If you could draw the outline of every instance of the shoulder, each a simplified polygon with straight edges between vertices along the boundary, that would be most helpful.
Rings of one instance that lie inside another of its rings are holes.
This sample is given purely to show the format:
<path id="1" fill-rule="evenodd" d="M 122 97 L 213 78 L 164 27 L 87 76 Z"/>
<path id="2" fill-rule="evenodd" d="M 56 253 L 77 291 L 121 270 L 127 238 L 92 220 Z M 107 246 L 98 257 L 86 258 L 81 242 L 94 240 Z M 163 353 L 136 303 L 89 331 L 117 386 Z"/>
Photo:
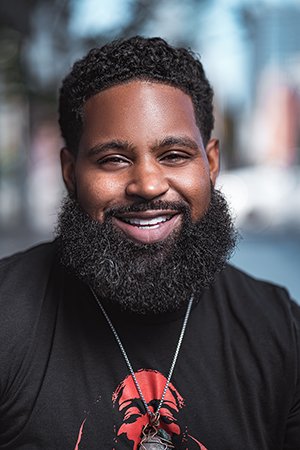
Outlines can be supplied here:
<path id="1" fill-rule="evenodd" d="M 256 337 L 263 346 L 272 337 L 274 342 L 281 343 L 287 352 L 295 352 L 299 344 L 300 322 L 300 306 L 292 300 L 286 288 L 267 281 L 257 279 L 238 269 L 228 264 L 225 269 L 217 276 L 214 284 L 210 292 L 223 315 L 231 323 L 237 323 L 252 336 Z"/>
<path id="2" fill-rule="evenodd" d="M 0 391 L 3 392 L 3 386 L 9 386 L 11 382 L 9 375 L 19 373 L 33 347 L 34 337 L 37 333 L 40 318 L 45 308 L 49 308 L 47 298 L 55 283 L 54 264 L 56 257 L 56 242 L 39 245 L 26 251 L 10 256 L 0 260 L 0 307 L 1 311 L 0 318 L 0 366 L 6 368 L 1 372 L 0 383 Z"/>
<path id="3" fill-rule="evenodd" d="M 0 306 L 1 310 L 0 321 L 0 329 L 5 330 L 9 335 L 9 332 L 25 331 L 23 327 L 29 328 L 34 315 L 36 315 L 41 307 L 49 282 L 56 255 L 56 242 L 42 244 L 23 252 L 18 253 L 0 260 Z"/>
<path id="4" fill-rule="evenodd" d="M 45 243 L 15 254 L 0 260 L 0 304 L 2 308 L 8 301 L 11 308 L 18 298 L 25 298 L 27 293 L 29 297 L 34 297 L 36 292 L 46 284 L 54 262 L 56 258 L 56 253 L 57 243 L 55 242 Z"/>
<path id="5" fill-rule="evenodd" d="M 260 307 L 275 306 L 279 308 L 289 306 L 291 301 L 290 296 L 286 288 L 271 282 L 259 279 L 256 278 L 233 266 L 228 264 L 225 269 L 217 276 L 215 285 L 223 290 L 231 296 L 231 298 L 235 298 L 239 299 L 239 302 L 247 304 L 248 300 L 249 302 L 262 306 Z"/>
<path id="6" fill-rule="evenodd" d="M 25 251 L 20 252 L 0 260 L 0 302 L 5 294 L 34 289 L 40 280 L 46 276 L 52 265 L 56 255 L 56 250 L 57 246 L 56 241 L 38 245 Z"/>
<path id="7" fill-rule="evenodd" d="M 279 347 L 282 354 L 292 356 L 293 361 L 300 361 L 298 356 L 300 340 L 300 306 L 292 300 L 286 288 L 267 281 L 257 279 L 238 269 L 228 264 L 225 269 L 217 276 L 214 284 L 208 294 L 212 298 L 219 315 L 226 322 L 229 329 L 234 330 L 238 334 L 237 330 L 244 334 L 257 345 L 260 349 L 264 349 L 268 352 L 272 345 L 278 349 Z"/>
<path id="8" fill-rule="evenodd" d="M 271 380 L 275 372 L 281 374 L 282 388 L 289 386 L 289 412 L 287 421 L 286 442 L 290 443 L 285 448 L 295 448 L 299 441 L 300 407 L 300 305 L 291 299 L 287 289 L 273 283 L 257 279 L 232 266 L 228 265 L 216 281 L 216 285 L 224 289 L 227 303 L 226 310 L 230 310 L 230 323 L 236 320 L 247 336 L 247 340 L 254 351 L 256 363 L 264 368 L 265 373 L 269 373 L 267 378 Z M 239 334 L 238 343 L 240 345 L 241 339 Z"/>
<path id="9" fill-rule="evenodd" d="M 21 270 L 23 272 L 26 268 L 30 268 L 34 265 L 39 265 L 45 263 L 54 257 L 56 250 L 57 245 L 56 241 L 40 244 L 28 249 L 0 259 L 0 276 L 5 273 L 6 274 L 12 271 L 16 273 Z"/>
<path id="10" fill-rule="evenodd" d="M 28 375 L 32 370 L 37 370 L 43 359 L 42 353 L 38 353 L 38 346 L 50 339 L 56 312 L 59 295 L 59 282 L 60 278 L 58 264 L 56 264 L 57 244 L 53 242 L 40 245 L 0 260 L 0 365 L 2 369 L 0 375 L 0 394 L 1 402 L 11 401 L 14 394 L 20 390 L 27 383 Z M 36 364 L 35 357 L 39 360 Z"/>

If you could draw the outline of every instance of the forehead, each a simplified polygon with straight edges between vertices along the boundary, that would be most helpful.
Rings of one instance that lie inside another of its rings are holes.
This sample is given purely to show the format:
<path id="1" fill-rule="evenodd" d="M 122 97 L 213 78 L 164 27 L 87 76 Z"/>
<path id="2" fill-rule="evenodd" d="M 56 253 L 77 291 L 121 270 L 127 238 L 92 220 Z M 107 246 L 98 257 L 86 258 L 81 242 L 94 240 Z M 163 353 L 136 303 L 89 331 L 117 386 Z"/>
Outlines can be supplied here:
<path id="1" fill-rule="evenodd" d="M 191 97 L 178 88 L 165 84 L 138 80 L 123 84 L 114 86 L 103 91 L 88 99 L 84 106 L 82 143 L 92 146 L 93 142 L 86 142 L 97 138 L 121 138 L 128 139 L 133 138 L 152 139 L 163 134 L 188 134 L 195 139 L 202 140 L 196 121 L 193 103 Z"/>

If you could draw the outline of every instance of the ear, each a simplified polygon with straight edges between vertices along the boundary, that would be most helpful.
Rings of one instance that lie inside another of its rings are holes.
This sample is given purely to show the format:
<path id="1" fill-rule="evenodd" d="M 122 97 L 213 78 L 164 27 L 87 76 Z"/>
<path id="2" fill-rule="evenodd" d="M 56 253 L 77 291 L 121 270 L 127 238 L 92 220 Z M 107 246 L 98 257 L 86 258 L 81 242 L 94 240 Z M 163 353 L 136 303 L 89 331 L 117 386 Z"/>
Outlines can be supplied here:
<path id="1" fill-rule="evenodd" d="M 215 185 L 217 177 L 219 173 L 220 164 L 219 161 L 219 143 L 218 139 L 210 139 L 206 147 L 206 152 L 209 164 L 210 178 L 213 185 Z"/>
<path id="2" fill-rule="evenodd" d="M 70 194 L 74 194 L 76 189 L 75 176 L 75 157 L 73 153 L 69 150 L 66 148 L 62 148 L 60 155 L 61 165 L 62 174 L 65 185 L 69 193 Z"/>

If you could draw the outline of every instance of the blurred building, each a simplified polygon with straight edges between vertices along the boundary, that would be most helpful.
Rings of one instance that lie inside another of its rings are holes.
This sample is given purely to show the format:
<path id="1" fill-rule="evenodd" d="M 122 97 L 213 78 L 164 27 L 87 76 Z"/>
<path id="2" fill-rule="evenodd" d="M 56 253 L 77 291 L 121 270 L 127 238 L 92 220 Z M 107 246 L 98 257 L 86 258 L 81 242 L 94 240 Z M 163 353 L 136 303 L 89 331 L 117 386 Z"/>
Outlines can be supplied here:
<path id="1" fill-rule="evenodd" d="M 262 5 L 258 8 L 254 9 L 251 15 L 252 65 L 252 84 L 251 89 L 252 93 L 256 93 L 256 88 L 260 80 L 260 77 L 267 67 L 275 67 L 279 68 L 281 73 L 290 73 L 296 69 L 295 65 L 295 58 L 299 58 L 296 64 L 299 74 L 300 50 L 300 3 L 298 6 L 284 2 L 279 2 L 274 5 Z"/>
<path id="2" fill-rule="evenodd" d="M 246 118 L 247 122 L 243 124 L 243 137 L 244 159 L 246 163 L 270 164 L 284 166 L 290 166 L 299 162 L 300 126 L 299 114 L 300 106 L 300 6 L 286 5 L 282 3 L 275 6 L 266 6 L 254 11 L 251 17 L 251 31 L 252 41 L 251 46 L 252 70 L 251 83 L 249 87 L 251 102 L 251 117 Z"/>

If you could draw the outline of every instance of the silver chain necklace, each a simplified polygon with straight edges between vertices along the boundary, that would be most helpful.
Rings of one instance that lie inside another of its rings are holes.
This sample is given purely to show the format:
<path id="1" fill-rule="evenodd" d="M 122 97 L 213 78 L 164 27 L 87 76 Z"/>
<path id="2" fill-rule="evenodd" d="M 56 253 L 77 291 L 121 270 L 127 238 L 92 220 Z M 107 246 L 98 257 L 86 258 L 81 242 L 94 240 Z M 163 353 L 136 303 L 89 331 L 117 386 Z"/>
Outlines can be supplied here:
<path id="1" fill-rule="evenodd" d="M 174 447 L 171 441 L 171 437 L 164 429 L 160 428 L 160 414 L 159 412 L 162 406 L 175 366 L 183 339 L 191 309 L 193 301 L 193 295 L 190 299 L 186 311 L 182 327 L 167 379 L 158 407 L 154 413 L 151 411 L 146 401 L 129 359 L 118 334 L 100 301 L 97 296 L 92 287 L 90 287 L 92 293 L 105 318 L 109 325 L 124 358 L 140 397 L 146 409 L 149 419 L 149 424 L 145 425 L 142 432 L 141 441 L 139 446 L 139 450 L 166 450 Z"/>

